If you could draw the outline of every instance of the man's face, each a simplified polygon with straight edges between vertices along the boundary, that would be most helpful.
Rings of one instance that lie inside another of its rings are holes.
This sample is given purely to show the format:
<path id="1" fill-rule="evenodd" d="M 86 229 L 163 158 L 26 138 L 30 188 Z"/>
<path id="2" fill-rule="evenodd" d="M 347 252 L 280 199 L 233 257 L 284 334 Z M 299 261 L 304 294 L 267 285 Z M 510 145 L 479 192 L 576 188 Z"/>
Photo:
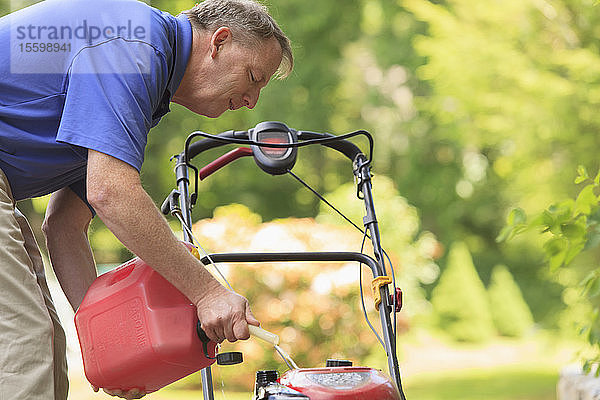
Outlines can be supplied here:
<path id="1" fill-rule="evenodd" d="M 228 109 L 233 110 L 243 107 L 254 108 L 258 100 L 261 89 L 266 85 L 281 63 L 282 55 L 281 47 L 275 38 L 271 38 L 258 44 L 246 44 L 232 40 L 231 33 L 228 28 L 220 28 L 211 37 L 207 48 L 205 43 L 200 40 L 195 41 L 185 74 L 181 84 L 174 97 L 173 101 L 183 105 L 196 113 L 210 117 L 218 117 Z"/>

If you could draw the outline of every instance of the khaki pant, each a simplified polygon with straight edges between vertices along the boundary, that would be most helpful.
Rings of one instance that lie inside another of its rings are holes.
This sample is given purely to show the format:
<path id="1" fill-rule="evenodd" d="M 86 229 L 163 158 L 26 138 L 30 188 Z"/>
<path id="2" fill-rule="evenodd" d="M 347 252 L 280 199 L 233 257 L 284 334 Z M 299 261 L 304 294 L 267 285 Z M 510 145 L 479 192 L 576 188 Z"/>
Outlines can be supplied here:
<path id="1" fill-rule="evenodd" d="M 67 398 L 68 390 L 65 335 L 58 318 L 45 278 L 43 263 L 38 247 L 27 220 L 15 207 L 7 180 L 4 174 L 0 169 L 0 400 L 61 400 Z"/>

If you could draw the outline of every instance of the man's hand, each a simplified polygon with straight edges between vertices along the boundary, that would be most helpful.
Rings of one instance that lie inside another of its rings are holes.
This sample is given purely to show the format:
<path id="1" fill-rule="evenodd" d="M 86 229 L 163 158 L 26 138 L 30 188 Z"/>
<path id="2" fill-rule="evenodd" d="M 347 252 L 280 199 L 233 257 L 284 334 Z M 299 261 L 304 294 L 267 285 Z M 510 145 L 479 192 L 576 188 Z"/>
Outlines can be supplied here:
<path id="1" fill-rule="evenodd" d="M 129 400 L 135 399 L 139 399 L 146 395 L 146 393 L 141 391 L 138 389 L 132 389 L 126 392 L 125 392 L 121 390 L 115 390 L 103 389 L 104 392 L 112 396 L 120 397 Z M 93 386 L 92 387 L 94 391 L 94 392 L 98 392 L 100 388 Z"/>
<path id="2" fill-rule="evenodd" d="M 201 299 L 196 302 L 198 316 L 203 329 L 209 338 L 215 342 L 220 343 L 226 339 L 230 342 L 234 342 L 237 340 L 245 340 L 249 338 L 248 324 L 259 326 L 259 321 L 255 318 L 250 309 L 247 299 L 221 286 L 222 289 L 212 290 L 206 293 Z"/>

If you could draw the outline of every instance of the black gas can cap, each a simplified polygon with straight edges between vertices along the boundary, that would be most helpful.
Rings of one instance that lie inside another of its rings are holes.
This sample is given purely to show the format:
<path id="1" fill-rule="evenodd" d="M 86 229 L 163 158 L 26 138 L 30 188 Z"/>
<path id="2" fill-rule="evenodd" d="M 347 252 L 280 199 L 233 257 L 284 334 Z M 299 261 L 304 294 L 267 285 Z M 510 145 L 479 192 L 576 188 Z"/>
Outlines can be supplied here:
<path id="1" fill-rule="evenodd" d="M 353 365 L 352 361 L 348 360 L 332 359 L 327 359 L 326 363 L 326 367 L 350 367 Z"/>
<path id="2" fill-rule="evenodd" d="M 239 364 L 243 362 L 243 356 L 241 352 L 224 352 L 226 353 L 221 353 L 217 354 L 217 364 L 220 365 L 234 365 Z"/>

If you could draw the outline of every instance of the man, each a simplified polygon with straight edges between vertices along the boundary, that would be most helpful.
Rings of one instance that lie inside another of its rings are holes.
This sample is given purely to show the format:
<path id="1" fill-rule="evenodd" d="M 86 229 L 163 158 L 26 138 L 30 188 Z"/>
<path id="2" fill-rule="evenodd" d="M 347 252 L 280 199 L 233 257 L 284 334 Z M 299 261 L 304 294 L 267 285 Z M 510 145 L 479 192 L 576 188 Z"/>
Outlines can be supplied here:
<path id="1" fill-rule="evenodd" d="M 1 399 L 65 399 L 68 391 L 64 337 L 46 285 L 40 254 L 26 219 L 15 209 L 15 201 L 52 193 L 43 227 L 52 264 L 62 288 L 75 310 L 96 274 L 86 231 L 94 211 L 122 243 L 182 291 L 197 307 L 199 318 L 208 336 L 216 342 L 249 338 L 248 324 L 258 325 L 245 298 L 222 287 L 178 241 L 141 185 L 139 174 L 148 132 L 168 110 L 170 100 L 204 116 L 217 117 L 227 110 L 256 106 L 260 91 L 273 75 L 286 76 L 294 66 L 289 41 L 263 6 L 248 0 L 207 0 L 176 17 L 131 0 L 49 0 L 0 18 L 0 245 L 0 391 Z M 139 394 L 112 392 L 127 398 Z"/>

